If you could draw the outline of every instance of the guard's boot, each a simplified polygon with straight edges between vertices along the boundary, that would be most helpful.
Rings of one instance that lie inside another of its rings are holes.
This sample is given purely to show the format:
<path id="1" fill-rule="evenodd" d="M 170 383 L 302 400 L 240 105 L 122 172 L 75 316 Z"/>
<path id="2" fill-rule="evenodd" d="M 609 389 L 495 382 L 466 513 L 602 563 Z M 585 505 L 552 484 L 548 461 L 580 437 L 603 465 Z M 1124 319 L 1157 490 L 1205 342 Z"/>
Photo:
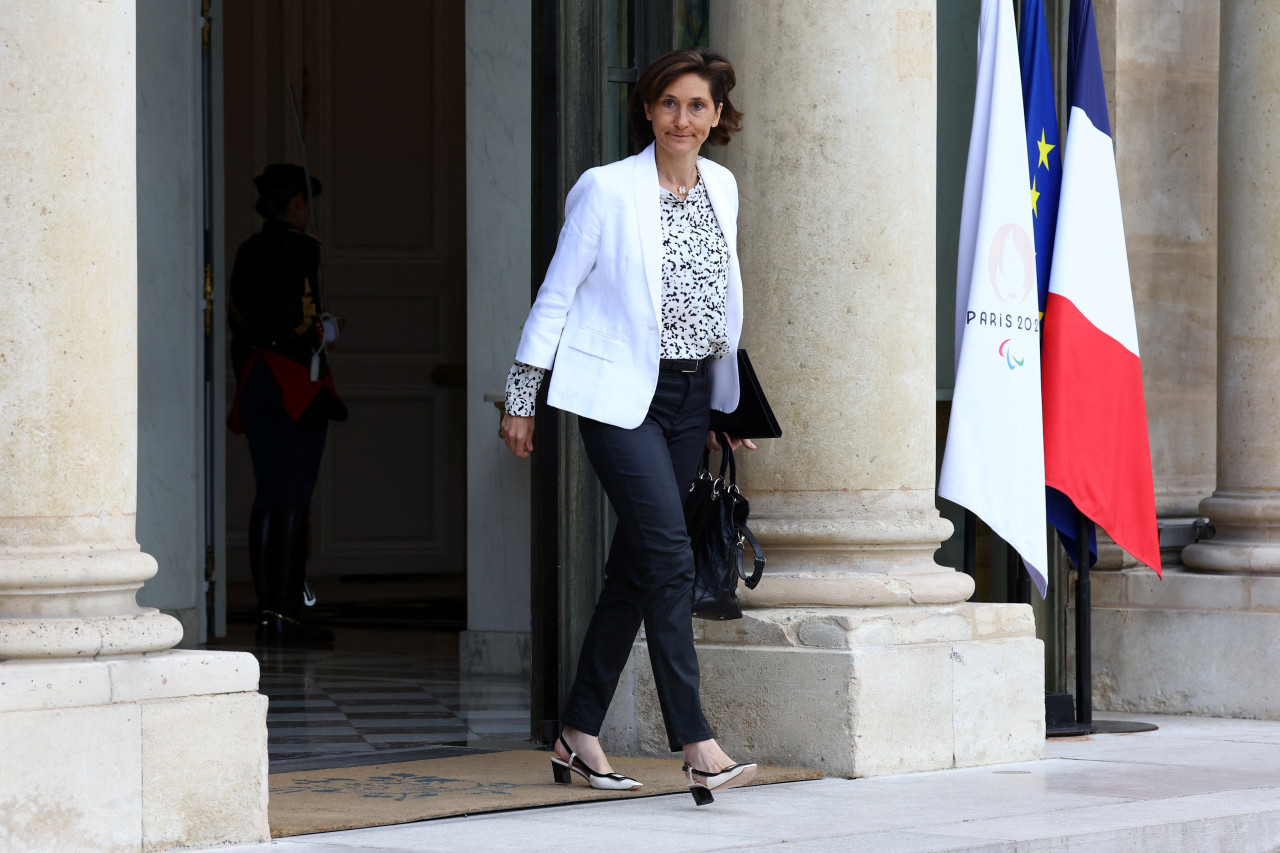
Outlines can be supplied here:
<path id="1" fill-rule="evenodd" d="M 271 645 L 278 642 L 278 631 L 274 630 L 275 615 L 280 609 L 279 591 L 280 579 L 285 573 L 283 566 L 279 565 L 277 555 L 280 524 L 279 510 L 268 510 L 255 507 L 251 513 L 248 535 L 249 560 L 257 599 L 257 610 L 258 614 L 255 639 L 259 645 Z"/>
<path id="2" fill-rule="evenodd" d="M 248 552 L 250 566 L 259 612 L 266 606 L 266 565 L 269 559 L 268 552 L 269 547 L 270 511 L 254 507 L 251 512 L 248 531 Z"/>
<path id="3" fill-rule="evenodd" d="M 259 625 L 259 632 L 267 637 L 267 641 L 276 645 L 332 648 L 333 636 L 331 631 L 304 623 L 300 618 L 303 605 L 308 538 L 308 506 L 285 508 L 277 512 L 278 523 L 273 534 L 272 562 L 277 570 L 271 573 L 271 600 L 278 606 L 265 611 Z"/>
<path id="4" fill-rule="evenodd" d="M 268 523 L 269 528 L 264 555 L 263 588 L 256 638 L 260 646 L 273 647 L 294 645 L 294 627 L 297 623 L 297 609 L 291 597 L 290 565 L 294 543 L 295 508 L 279 508 L 271 511 Z"/>

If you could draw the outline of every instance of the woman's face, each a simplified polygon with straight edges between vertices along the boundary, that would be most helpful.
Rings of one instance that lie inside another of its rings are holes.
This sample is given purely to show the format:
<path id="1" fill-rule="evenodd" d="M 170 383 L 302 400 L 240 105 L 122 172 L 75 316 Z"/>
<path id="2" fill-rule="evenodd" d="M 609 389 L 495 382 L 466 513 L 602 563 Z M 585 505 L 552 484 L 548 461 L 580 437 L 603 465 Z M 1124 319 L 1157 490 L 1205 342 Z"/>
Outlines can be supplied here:
<path id="1" fill-rule="evenodd" d="M 708 81 L 693 73 L 687 73 L 677 78 L 651 103 L 645 105 L 646 118 L 651 122 L 656 143 L 671 154 L 680 155 L 696 154 L 707 138 L 711 129 L 718 124 L 721 110 L 719 106 L 713 104 Z"/>

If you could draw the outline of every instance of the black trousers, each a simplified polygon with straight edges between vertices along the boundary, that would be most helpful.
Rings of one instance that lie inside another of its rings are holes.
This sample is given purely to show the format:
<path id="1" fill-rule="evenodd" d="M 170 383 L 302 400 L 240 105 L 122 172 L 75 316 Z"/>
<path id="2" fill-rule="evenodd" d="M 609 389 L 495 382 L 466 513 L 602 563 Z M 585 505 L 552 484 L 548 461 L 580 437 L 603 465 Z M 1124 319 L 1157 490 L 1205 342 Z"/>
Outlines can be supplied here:
<path id="1" fill-rule="evenodd" d="M 709 429 L 710 382 L 705 362 L 696 374 L 662 371 L 645 422 L 629 430 L 580 417 L 579 427 L 589 459 L 619 519 L 607 561 L 605 583 L 586 633 L 575 680 L 561 719 L 565 724 L 590 735 L 598 735 L 621 673 L 643 621 L 657 691 L 671 751 L 713 736 L 700 705 L 698 664 L 693 641 L 691 610 L 694 564 L 682 510 Z"/>
<path id="2" fill-rule="evenodd" d="M 241 416 L 250 451 L 255 480 L 254 509 L 267 510 L 302 507 L 309 504 L 317 480 L 327 434 L 327 420 L 303 424 L 296 423 L 285 409 L 280 388 L 267 365 L 260 358 L 250 371 L 241 390 Z"/>

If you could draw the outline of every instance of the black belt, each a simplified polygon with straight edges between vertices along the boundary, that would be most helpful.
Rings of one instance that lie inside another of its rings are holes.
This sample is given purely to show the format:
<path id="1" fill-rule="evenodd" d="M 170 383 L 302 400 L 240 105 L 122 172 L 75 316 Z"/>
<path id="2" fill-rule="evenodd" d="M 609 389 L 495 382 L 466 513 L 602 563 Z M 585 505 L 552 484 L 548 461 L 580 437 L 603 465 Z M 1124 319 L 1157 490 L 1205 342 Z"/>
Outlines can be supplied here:
<path id="1" fill-rule="evenodd" d="M 696 373 L 700 370 L 705 359 L 672 359 L 662 358 L 660 361 L 660 371 L 667 371 L 685 373 Z"/>

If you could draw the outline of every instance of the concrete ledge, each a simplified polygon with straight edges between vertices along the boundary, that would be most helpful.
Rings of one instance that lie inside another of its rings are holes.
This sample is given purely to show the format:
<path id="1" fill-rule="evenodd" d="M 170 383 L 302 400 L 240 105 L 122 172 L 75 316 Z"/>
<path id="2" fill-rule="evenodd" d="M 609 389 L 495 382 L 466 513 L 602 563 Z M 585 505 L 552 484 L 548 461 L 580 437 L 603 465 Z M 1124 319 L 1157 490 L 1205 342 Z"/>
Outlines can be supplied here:
<path id="1" fill-rule="evenodd" d="M 114 658 L 52 660 L 12 660 L 0 662 L 0 712 L 80 707 L 199 695 L 256 692 L 259 678 L 258 661 L 249 653 L 172 650 L 164 652 Z"/>
<path id="2" fill-rule="evenodd" d="M 1093 707 L 1102 710 L 1271 719 L 1280 719 L 1280 681 L 1269 675 L 1280 667 L 1280 651 L 1273 639 L 1280 634 L 1280 579 L 1272 576 L 1205 574 L 1171 566 L 1162 580 L 1145 568 L 1121 571 L 1095 571 L 1092 578 Z M 1068 672 L 1074 672 L 1074 619 L 1068 618 Z"/>
<path id="3" fill-rule="evenodd" d="M 1036 637 L 1033 611 L 1028 605 L 982 604 L 963 603 L 937 606 L 835 608 L 829 607 L 745 609 L 743 619 L 723 621 L 695 620 L 695 636 L 698 641 L 729 645 L 758 645 L 800 648 L 857 648 L 878 645 L 907 645 L 1003 638 L 1032 638 Z"/>
<path id="4" fill-rule="evenodd" d="M 253 693 L 149 701 L 141 703 L 143 849 L 150 851 L 197 844 L 256 841 L 269 838 L 268 813 L 268 771 L 266 733 L 267 697 Z"/>
<path id="5" fill-rule="evenodd" d="M 1280 577 L 1265 575 L 1199 573 L 1176 567 L 1165 568 L 1163 580 L 1146 567 L 1119 571 L 1097 571 L 1090 573 L 1093 607 L 1122 607 L 1182 610 L 1280 611 Z"/>
<path id="6" fill-rule="evenodd" d="M 0 749 L 4 772 L 0 774 L 0 851 L 55 850 L 95 851 L 161 850 L 184 845 L 267 840 L 267 698 L 256 693 L 259 668 L 248 654 L 172 651 L 125 658 L 57 661 L 8 661 L 0 664 Z"/>
<path id="7" fill-rule="evenodd" d="M 1028 607 L 1014 605 L 960 605 L 940 607 L 785 610 L 752 610 L 740 621 L 701 624 L 698 647 L 704 711 L 729 754 L 762 762 L 819 769 L 831 775 L 863 777 L 1032 760 L 1044 755 L 1043 644 L 1035 637 Z M 669 753 L 644 640 L 637 643 L 601 735 L 609 750 L 660 757 Z"/>
<path id="8" fill-rule="evenodd" d="M 0 774 L 0 851 L 138 851 L 142 834 L 142 792 L 141 711 L 135 704 L 3 713 L 0 717 L 0 755 L 4 756 L 4 772 Z"/>
<path id="9" fill-rule="evenodd" d="M 1280 680 L 1274 676 L 1280 666 L 1280 650 L 1274 639 L 1280 635 L 1280 613 L 1265 611 L 1170 610 L 1142 607 L 1097 607 L 1092 608 L 1093 706 L 1101 710 L 1267 719 L 1280 719 Z M 1074 672 L 1074 653 L 1068 657 L 1068 671 Z M 1074 632 L 1068 636 L 1068 649 L 1074 649 Z"/>
<path id="10" fill-rule="evenodd" d="M 259 678 L 259 664 L 252 654 L 241 652 L 217 652 L 173 650 L 167 653 L 146 655 L 131 659 L 109 661 L 114 701 L 136 701 L 247 692 L 256 694 Z"/>

